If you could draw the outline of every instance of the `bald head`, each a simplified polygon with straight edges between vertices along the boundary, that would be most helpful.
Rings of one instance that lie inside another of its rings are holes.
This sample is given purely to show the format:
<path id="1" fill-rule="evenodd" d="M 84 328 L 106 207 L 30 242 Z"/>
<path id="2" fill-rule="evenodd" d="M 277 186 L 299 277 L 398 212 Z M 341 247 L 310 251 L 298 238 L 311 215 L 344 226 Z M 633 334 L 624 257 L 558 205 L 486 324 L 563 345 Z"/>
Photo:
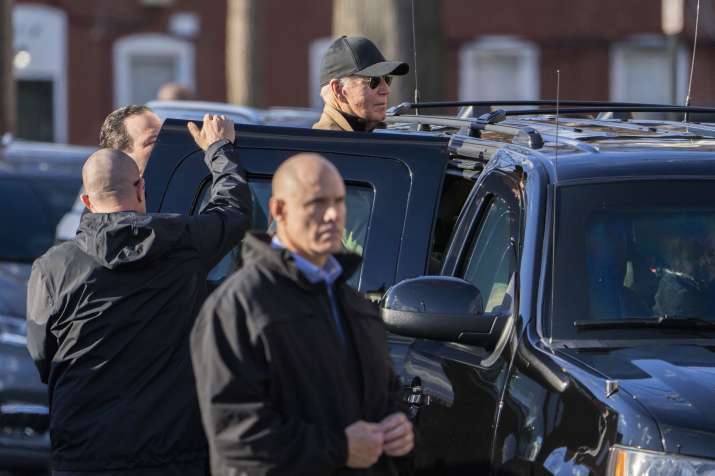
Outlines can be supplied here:
<path id="1" fill-rule="evenodd" d="M 272 182 L 272 196 L 287 199 L 297 193 L 301 192 L 303 188 L 309 188 L 320 187 L 320 182 L 326 179 L 333 181 L 342 181 L 342 178 L 333 164 L 322 156 L 314 153 L 300 153 L 289 158 L 281 164 L 274 175 Z"/>
<path id="2" fill-rule="evenodd" d="M 105 213 L 124 210 L 144 211 L 143 187 L 139 170 L 134 160 L 126 154 L 118 150 L 112 149 L 100 149 L 91 155 L 84 164 L 82 171 L 82 177 L 85 194 L 82 198 L 88 208 L 94 212 Z"/>
<path id="3" fill-rule="evenodd" d="M 333 164 L 320 155 L 308 153 L 301 153 L 286 160 L 277 170 L 272 180 L 272 195 L 269 203 L 271 214 L 277 223 L 277 235 L 287 248 L 321 266 L 329 254 L 340 251 L 346 216 L 345 203 L 345 187 L 341 176 Z"/>

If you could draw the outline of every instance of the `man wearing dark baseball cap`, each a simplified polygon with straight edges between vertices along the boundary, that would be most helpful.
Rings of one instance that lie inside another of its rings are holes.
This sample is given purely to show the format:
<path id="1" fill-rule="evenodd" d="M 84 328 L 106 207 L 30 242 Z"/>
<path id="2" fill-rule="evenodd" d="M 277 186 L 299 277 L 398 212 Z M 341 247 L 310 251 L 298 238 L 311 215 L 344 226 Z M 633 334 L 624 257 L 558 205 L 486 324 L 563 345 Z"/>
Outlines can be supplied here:
<path id="1" fill-rule="evenodd" d="M 321 95 L 325 104 L 320 120 L 312 128 L 320 129 L 350 131 L 373 131 L 385 118 L 392 77 L 406 75 L 410 69 L 407 63 L 396 61 L 387 61 L 374 43 L 367 38 L 341 36 L 330 45 L 322 60 L 320 69 Z"/>

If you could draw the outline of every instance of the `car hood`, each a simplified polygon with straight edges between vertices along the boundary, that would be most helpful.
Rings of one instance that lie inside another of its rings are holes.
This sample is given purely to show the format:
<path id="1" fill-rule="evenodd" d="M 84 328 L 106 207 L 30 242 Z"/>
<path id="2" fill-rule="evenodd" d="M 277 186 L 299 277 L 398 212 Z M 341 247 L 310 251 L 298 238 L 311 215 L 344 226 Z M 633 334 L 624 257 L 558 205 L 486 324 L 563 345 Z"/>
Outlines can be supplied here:
<path id="1" fill-rule="evenodd" d="M 715 414 L 712 410 L 715 394 L 715 346 L 693 345 L 682 344 L 676 345 L 663 344 L 593 351 L 572 349 L 563 352 L 600 372 L 608 379 L 617 381 L 620 389 L 629 394 L 642 405 L 659 426 L 665 451 L 715 459 Z"/>
<path id="2" fill-rule="evenodd" d="M 0 315 L 6 315 L 25 319 L 26 309 L 26 302 L 27 284 L 31 271 L 31 263 L 0 262 Z"/>

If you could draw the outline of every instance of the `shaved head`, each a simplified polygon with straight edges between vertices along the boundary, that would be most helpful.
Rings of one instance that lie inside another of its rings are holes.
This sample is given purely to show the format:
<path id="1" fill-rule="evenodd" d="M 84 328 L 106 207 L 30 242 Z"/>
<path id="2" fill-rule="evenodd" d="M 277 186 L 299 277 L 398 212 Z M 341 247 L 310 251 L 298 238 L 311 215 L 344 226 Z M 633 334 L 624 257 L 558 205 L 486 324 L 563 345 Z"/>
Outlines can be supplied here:
<path id="1" fill-rule="evenodd" d="M 272 180 L 272 194 L 274 197 L 287 198 L 296 193 L 301 191 L 301 188 L 315 186 L 319 182 L 321 178 L 330 177 L 334 179 L 338 179 L 342 181 L 340 174 L 332 163 L 320 155 L 312 153 L 301 153 L 291 157 L 282 163 L 277 170 Z"/>
<path id="2" fill-rule="evenodd" d="M 82 171 L 82 176 L 84 189 L 83 202 L 94 212 L 106 213 L 123 210 L 132 210 L 144 212 L 143 207 L 143 189 L 140 197 L 138 196 L 137 187 L 142 181 L 138 166 L 130 156 L 116 149 L 100 149 L 91 155 L 84 164 Z"/>
<path id="3" fill-rule="evenodd" d="M 318 154 L 302 153 L 288 158 L 277 170 L 272 181 L 272 195 L 269 204 L 272 217 L 276 220 L 278 237 L 288 249 L 321 266 L 329 254 L 342 251 L 342 237 L 346 220 L 345 199 L 345 187 L 341 175 L 332 163 Z"/>

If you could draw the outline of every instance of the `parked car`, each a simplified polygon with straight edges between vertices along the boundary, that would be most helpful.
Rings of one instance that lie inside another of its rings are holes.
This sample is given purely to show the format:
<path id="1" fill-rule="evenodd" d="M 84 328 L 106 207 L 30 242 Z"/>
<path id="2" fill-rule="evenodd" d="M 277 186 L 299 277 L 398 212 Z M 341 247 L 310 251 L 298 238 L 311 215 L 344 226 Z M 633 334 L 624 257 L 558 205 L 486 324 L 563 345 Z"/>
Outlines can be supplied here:
<path id="1" fill-rule="evenodd" d="M 262 111 L 262 123 L 268 125 L 272 125 L 284 127 L 297 127 L 310 128 L 320 119 L 321 111 L 307 108 L 289 107 L 272 107 Z"/>
<path id="2" fill-rule="evenodd" d="M 70 206 L 80 184 L 80 176 L 56 171 L 49 172 L 41 168 L 31 171 L 23 166 L 22 171 L 6 170 L 0 171 L 0 203 L 6 204 L 0 210 L 0 220 L 6 229 L 0 235 L 0 471 L 7 470 L 30 472 L 34 470 L 47 471 L 49 449 L 47 388 L 41 381 L 26 347 L 26 293 L 32 262 L 54 244 L 54 233 L 57 222 Z"/>
<path id="3" fill-rule="evenodd" d="M 715 293 L 713 289 L 715 254 L 715 152 L 712 148 L 715 125 L 651 120 L 592 119 L 587 115 L 626 106 L 584 104 L 576 111 L 581 117 L 554 116 L 554 110 L 495 111 L 479 118 L 397 115 L 389 118 L 392 128 L 371 134 L 248 126 L 240 127 L 238 145 L 257 204 L 254 227 L 265 227 L 271 175 L 282 160 L 299 151 L 313 151 L 327 156 L 343 174 L 347 185 L 348 231 L 362 248 L 363 264 L 351 283 L 367 295 L 381 299 L 394 364 L 405 385 L 405 398 L 419 435 L 415 466 L 416 474 L 712 474 L 715 470 L 715 420 L 707 410 L 715 392 Z M 150 210 L 196 214 L 210 179 L 183 121 L 166 121 L 146 174 Z M 239 251 L 232 251 L 209 278 L 217 283 L 240 264 Z"/>
<path id="4" fill-rule="evenodd" d="M 225 115 L 235 123 L 240 124 L 256 124 L 261 123 L 262 119 L 260 111 L 254 108 L 218 102 L 185 100 L 153 100 L 145 104 L 150 108 L 163 120 L 170 118 L 175 119 L 181 119 L 193 121 L 201 121 L 205 113 L 214 114 L 221 114 Z"/>
<path id="5" fill-rule="evenodd" d="M 83 192 L 83 188 L 82 185 L 76 195 L 71 207 L 60 219 L 57 224 L 55 232 L 55 242 L 58 243 L 72 239 L 76 234 L 79 227 L 81 216 L 85 209 L 85 207 L 81 199 L 81 196 Z"/>
<path id="6" fill-rule="evenodd" d="M 51 171 L 81 175 L 81 169 L 84 162 L 87 158 L 96 148 L 84 146 L 8 139 L 0 148 L 0 164 L 5 164 L 18 171 L 26 170 L 32 172 L 37 170 L 44 171 Z"/>

